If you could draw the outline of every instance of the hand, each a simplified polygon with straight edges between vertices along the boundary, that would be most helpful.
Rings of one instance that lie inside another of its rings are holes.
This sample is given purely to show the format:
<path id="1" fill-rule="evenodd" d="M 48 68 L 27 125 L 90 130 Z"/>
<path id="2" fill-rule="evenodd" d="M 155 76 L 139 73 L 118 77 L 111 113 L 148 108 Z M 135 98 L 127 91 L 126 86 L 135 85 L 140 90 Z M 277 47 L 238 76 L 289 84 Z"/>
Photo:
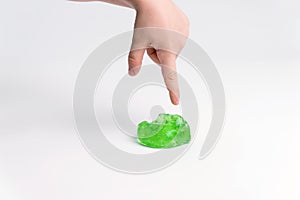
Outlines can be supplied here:
<path id="1" fill-rule="evenodd" d="M 140 1 L 136 1 L 134 7 L 137 11 L 135 22 L 135 32 L 134 32 L 131 50 L 128 57 L 129 71 L 129 75 L 134 76 L 139 72 L 142 65 L 142 60 L 145 52 L 147 51 L 148 56 L 156 63 L 160 65 L 166 86 L 169 91 L 169 95 L 172 103 L 175 105 L 179 105 L 179 93 L 178 80 L 176 70 L 176 60 L 180 50 L 184 47 L 185 41 L 189 34 L 189 21 L 183 12 L 170 0 L 142 0 Z"/>

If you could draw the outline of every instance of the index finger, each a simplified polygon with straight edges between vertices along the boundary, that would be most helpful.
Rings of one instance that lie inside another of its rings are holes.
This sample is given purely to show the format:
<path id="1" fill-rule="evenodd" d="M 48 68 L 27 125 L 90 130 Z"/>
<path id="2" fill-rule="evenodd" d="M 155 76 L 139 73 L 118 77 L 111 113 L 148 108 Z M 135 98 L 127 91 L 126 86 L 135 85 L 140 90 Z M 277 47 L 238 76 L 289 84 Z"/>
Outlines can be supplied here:
<path id="1" fill-rule="evenodd" d="M 167 51 L 159 50 L 157 54 L 159 61 L 160 59 L 160 64 L 162 73 L 166 86 L 169 91 L 169 94 L 171 101 L 174 105 L 178 105 L 179 103 L 180 95 L 178 83 L 178 78 L 176 70 L 176 55 Z"/>

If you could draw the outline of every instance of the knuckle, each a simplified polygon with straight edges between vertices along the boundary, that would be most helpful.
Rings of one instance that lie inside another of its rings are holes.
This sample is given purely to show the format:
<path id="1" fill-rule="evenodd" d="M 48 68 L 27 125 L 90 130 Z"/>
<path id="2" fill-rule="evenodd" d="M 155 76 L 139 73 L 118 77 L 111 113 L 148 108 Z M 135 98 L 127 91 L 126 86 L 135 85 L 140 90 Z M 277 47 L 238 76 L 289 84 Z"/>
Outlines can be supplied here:
<path id="1" fill-rule="evenodd" d="M 167 75 L 167 79 L 173 81 L 177 79 L 177 74 L 174 70 L 173 72 L 169 72 Z"/>
<path id="2" fill-rule="evenodd" d="M 142 63 L 141 64 L 141 60 L 137 59 L 134 55 L 135 54 L 130 53 L 132 54 L 129 54 L 128 58 L 128 62 L 129 66 L 133 66 L 132 67 L 136 66 L 140 66 Z"/>

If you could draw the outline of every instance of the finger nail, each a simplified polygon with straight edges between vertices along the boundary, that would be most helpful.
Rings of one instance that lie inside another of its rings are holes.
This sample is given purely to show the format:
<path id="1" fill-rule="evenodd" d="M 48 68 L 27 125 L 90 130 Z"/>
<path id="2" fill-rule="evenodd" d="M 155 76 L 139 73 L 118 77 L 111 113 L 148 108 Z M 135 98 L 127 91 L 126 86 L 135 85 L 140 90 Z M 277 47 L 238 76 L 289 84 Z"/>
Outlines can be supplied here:
<path id="1" fill-rule="evenodd" d="M 170 92 L 170 94 L 171 100 L 174 105 L 178 105 L 179 103 L 179 97 L 172 92 Z"/>
<path id="2" fill-rule="evenodd" d="M 177 98 L 175 98 L 173 103 L 176 105 L 180 104 L 179 103 L 179 99 Z"/>
<path id="3" fill-rule="evenodd" d="M 135 76 L 137 74 L 138 70 L 136 67 L 132 67 L 134 68 L 131 68 L 128 72 L 130 76 Z"/>

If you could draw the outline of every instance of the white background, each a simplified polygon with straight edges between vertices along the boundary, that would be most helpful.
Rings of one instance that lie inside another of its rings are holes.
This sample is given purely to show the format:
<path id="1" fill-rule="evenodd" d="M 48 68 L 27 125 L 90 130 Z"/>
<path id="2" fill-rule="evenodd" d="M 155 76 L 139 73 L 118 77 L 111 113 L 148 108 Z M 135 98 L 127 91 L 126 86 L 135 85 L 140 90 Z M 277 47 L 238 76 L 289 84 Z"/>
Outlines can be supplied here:
<path id="1" fill-rule="evenodd" d="M 131 29 L 134 18 L 134 12 L 128 9 L 97 3 L 78 3 L 54 0 L 50 1 L 33 0 L 21 1 L 10 0 L 0 2 L 0 199 L 19 200 L 55 199 L 59 200 L 72 199 L 76 200 L 91 199 L 204 199 L 212 200 L 227 199 L 233 200 L 300 199 L 300 144 L 299 126 L 300 114 L 300 27 L 299 0 L 257 0 L 247 1 L 229 0 L 195 1 L 177 0 L 176 2 L 187 14 L 191 23 L 191 38 L 203 47 L 216 64 L 224 83 L 227 99 L 227 118 L 222 137 L 216 148 L 209 157 L 201 161 L 197 160 L 200 148 L 201 141 L 196 140 L 193 146 L 181 160 L 165 170 L 149 175 L 130 175 L 117 173 L 96 162 L 83 148 L 75 132 L 72 113 L 72 94 L 75 81 L 81 65 L 94 48 L 112 36 Z"/>

